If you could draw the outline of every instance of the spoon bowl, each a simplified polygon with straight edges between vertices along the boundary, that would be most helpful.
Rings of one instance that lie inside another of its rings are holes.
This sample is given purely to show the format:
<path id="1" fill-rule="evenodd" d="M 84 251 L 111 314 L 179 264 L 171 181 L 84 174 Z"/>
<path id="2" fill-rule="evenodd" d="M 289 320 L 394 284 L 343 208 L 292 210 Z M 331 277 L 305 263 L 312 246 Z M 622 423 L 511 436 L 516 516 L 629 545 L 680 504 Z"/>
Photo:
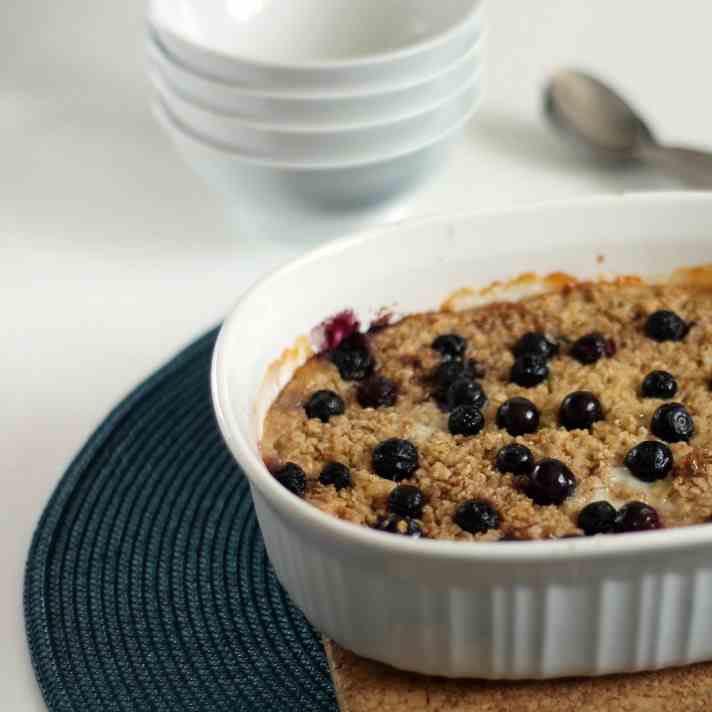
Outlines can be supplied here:
<path id="1" fill-rule="evenodd" d="M 563 70 L 556 73 L 545 90 L 544 109 L 549 120 L 559 129 L 597 153 L 608 159 L 628 160 L 636 157 L 641 144 L 654 142 L 653 134 L 646 124 L 620 95 L 597 79 L 585 73 L 571 70 Z"/>
<path id="2" fill-rule="evenodd" d="M 544 113 L 551 123 L 564 134 L 599 157 L 619 161 L 634 160 L 644 163 L 686 185 L 699 189 L 712 190 L 712 152 L 690 148 L 664 145 L 658 142 L 649 127 L 637 113 L 619 94 L 599 80 L 583 72 L 571 70 L 560 70 L 554 75 L 544 93 Z"/>

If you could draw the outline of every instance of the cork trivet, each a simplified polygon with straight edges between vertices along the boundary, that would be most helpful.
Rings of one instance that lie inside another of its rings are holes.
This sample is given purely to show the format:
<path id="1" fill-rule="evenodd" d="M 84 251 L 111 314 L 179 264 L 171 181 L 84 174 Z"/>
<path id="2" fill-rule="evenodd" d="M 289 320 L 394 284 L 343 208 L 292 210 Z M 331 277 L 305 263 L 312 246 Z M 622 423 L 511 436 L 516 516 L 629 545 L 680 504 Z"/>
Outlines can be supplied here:
<path id="1" fill-rule="evenodd" d="M 400 671 L 383 664 L 361 658 L 325 639 L 325 646 L 341 712 L 609 712 L 686 712 L 712 710 L 712 663 L 703 663 L 681 668 L 627 675 L 542 681 L 505 682 L 476 680 L 456 680 L 424 676 Z"/>

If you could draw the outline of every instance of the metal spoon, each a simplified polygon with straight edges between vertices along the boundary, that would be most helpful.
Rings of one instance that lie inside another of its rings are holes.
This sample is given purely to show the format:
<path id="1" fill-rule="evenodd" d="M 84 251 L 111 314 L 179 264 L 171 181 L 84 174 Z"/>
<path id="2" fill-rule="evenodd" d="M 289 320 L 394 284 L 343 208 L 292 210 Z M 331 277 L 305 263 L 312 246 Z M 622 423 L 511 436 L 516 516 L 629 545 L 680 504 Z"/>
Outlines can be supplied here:
<path id="1" fill-rule="evenodd" d="M 622 97 L 597 79 L 582 72 L 570 70 L 561 70 L 555 74 L 545 91 L 544 102 L 545 114 L 556 127 L 585 145 L 601 157 L 617 161 L 635 160 L 647 163 L 660 171 L 676 178 L 693 187 L 712 190 L 712 153 L 681 147 L 666 146 L 657 142 L 651 130 Z"/>

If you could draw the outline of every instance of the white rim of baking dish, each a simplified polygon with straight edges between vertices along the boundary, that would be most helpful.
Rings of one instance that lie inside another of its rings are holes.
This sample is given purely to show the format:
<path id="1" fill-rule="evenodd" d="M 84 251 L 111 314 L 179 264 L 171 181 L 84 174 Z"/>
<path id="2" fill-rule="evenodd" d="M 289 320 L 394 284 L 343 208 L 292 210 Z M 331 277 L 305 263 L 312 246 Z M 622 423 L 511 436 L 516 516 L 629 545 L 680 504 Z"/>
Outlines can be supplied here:
<path id="1" fill-rule="evenodd" d="M 484 13 L 485 0 L 473 0 L 471 8 L 456 24 L 424 41 L 413 43 L 402 48 L 370 54 L 365 56 L 330 60 L 321 60 L 290 62 L 277 62 L 231 53 L 204 45 L 195 43 L 192 39 L 177 32 L 163 22 L 157 9 L 155 0 L 150 0 L 148 12 L 149 28 L 155 28 L 156 32 L 162 32 L 191 51 L 197 50 L 206 55 L 219 60 L 266 70 L 327 71 L 327 72 L 390 64 L 416 55 L 434 50 L 447 44 L 468 31 L 472 25 L 481 22 L 480 15 Z"/>
<path id="2" fill-rule="evenodd" d="M 227 334 L 239 329 L 245 306 L 273 282 L 304 266 L 399 230 L 405 225 L 422 227 L 447 221 L 515 214 L 522 216 L 550 211 L 617 205 L 623 201 L 635 203 L 642 209 L 651 204 L 689 205 L 712 204 L 712 194 L 701 192 L 658 192 L 610 196 L 599 196 L 583 199 L 547 201 L 510 210 L 466 212 L 406 221 L 374 229 L 358 235 L 338 240 L 311 251 L 263 277 L 242 295 L 221 328 L 214 350 L 211 372 L 212 399 L 218 422 L 224 438 L 252 485 L 256 486 L 269 503 L 285 515 L 309 527 L 319 536 L 342 540 L 378 552 L 410 557 L 471 561 L 487 561 L 528 562 L 595 558 L 617 554 L 626 555 L 712 545 L 712 524 L 693 525 L 656 531 L 549 540 L 480 542 L 416 539 L 378 532 L 366 527 L 341 520 L 296 497 L 279 484 L 260 458 L 253 451 L 248 434 L 241 429 L 233 412 L 225 376 L 228 368 L 225 358 Z M 270 365 L 265 363 L 264 374 Z"/>

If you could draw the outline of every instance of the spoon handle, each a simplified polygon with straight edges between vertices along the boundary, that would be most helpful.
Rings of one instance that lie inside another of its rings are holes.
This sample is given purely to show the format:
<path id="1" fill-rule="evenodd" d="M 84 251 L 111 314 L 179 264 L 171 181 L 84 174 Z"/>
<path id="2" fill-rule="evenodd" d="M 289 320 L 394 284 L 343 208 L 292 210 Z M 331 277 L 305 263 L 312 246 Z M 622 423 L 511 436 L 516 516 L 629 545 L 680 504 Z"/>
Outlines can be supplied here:
<path id="1" fill-rule="evenodd" d="M 680 180 L 689 186 L 701 189 L 712 189 L 712 152 L 701 151 L 687 148 L 646 143 L 638 148 L 638 157 L 663 172 Z"/>

